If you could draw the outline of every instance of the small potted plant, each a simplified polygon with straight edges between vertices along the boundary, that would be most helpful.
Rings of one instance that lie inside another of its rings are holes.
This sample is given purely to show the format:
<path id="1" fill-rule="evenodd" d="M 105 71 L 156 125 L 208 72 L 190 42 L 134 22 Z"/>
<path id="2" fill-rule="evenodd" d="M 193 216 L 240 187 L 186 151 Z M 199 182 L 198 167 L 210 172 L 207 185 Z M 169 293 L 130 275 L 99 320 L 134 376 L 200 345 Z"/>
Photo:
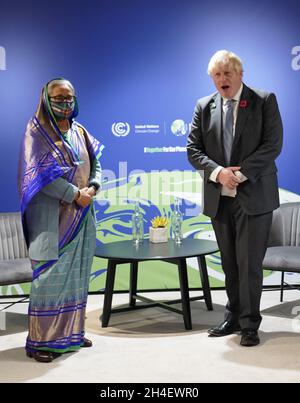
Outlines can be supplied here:
<path id="1" fill-rule="evenodd" d="M 150 221 L 152 225 L 149 229 L 149 238 L 150 242 L 156 243 L 160 243 L 167 242 L 168 240 L 168 228 L 167 230 L 168 219 L 165 217 L 156 217 Z"/>

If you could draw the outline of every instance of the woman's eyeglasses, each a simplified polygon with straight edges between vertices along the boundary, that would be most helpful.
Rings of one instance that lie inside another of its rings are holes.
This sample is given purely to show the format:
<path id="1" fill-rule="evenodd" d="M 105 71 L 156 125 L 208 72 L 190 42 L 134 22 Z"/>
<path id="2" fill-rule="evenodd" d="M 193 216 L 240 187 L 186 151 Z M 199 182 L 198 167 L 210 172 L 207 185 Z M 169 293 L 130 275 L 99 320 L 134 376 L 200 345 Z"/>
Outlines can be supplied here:
<path id="1" fill-rule="evenodd" d="M 52 97 L 48 97 L 52 100 L 56 102 L 66 102 L 70 103 L 74 101 L 75 100 L 75 96 L 65 96 L 67 97 L 59 96 L 56 96 Z"/>

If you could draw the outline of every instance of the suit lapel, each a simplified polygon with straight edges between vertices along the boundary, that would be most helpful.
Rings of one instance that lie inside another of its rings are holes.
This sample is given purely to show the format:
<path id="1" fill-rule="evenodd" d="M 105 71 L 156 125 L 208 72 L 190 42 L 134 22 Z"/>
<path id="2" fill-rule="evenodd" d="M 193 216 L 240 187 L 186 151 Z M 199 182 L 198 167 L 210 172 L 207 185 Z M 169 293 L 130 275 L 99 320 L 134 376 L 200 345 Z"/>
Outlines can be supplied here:
<path id="1" fill-rule="evenodd" d="M 252 94 L 250 89 L 244 84 L 243 90 L 241 95 L 240 102 L 238 108 L 237 120 L 236 123 L 234 139 L 232 147 L 232 155 L 237 144 L 245 126 L 247 120 L 250 114 L 251 110 L 251 102 Z"/>

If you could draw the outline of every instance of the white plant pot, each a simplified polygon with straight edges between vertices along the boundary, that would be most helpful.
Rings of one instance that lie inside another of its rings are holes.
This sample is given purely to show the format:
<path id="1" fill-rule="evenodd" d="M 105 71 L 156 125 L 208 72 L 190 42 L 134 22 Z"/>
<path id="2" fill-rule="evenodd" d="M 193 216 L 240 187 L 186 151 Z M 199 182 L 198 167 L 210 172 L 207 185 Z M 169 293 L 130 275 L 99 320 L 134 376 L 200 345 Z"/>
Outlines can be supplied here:
<path id="1" fill-rule="evenodd" d="M 149 238 L 150 242 L 155 243 L 163 243 L 168 241 L 168 230 L 166 227 L 162 228 L 156 228 L 150 227 L 149 230 Z"/>

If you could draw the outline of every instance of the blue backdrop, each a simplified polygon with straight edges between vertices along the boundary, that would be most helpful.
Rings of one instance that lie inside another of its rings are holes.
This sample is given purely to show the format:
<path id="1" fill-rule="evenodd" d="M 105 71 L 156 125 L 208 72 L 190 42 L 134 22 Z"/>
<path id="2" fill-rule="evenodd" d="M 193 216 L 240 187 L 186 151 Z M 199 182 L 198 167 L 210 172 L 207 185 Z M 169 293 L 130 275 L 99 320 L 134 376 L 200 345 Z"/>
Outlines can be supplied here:
<path id="1" fill-rule="evenodd" d="M 215 91 L 206 71 L 208 60 L 216 50 L 224 48 L 231 49 L 243 59 L 245 72 L 244 80 L 247 85 L 276 92 L 284 124 L 284 149 L 278 161 L 280 187 L 300 194 L 299 168 L 300 137 L 298 132 L 300 112 L 299 91 L 300 85 L 300 2 L 291 0 L 280 1 L 261 0 L 256 3 L 240 0 L 216 1 L 182 0 L 107 0 L 76 2 L 69 0 L 52 0 L 0 1 L 0 180 L 1 186 L 0 211 L 19 211 L 16 182 L 19 145 L 28 120 L 36 108 L 41 89 L 45 82 L 54 77 L 64 76 L 72 81 L 77 91 L 80 107 L 79 121 L 107 146 L 101 164 L 117 173 L 119 161 L 128 161 L 128 171 L 135 169 L 191 169 L 184 153 L 145 153 L 144 148 L 185 146 L 186 135 L 179 136 L 172 133 L 171 124 L 179 118 L 188 124 L 191 120 L 197 98 Z M 130 134 L 117 136 L 112 133 L 112 125 L 119 122 L 123 125 L 114 127 L 119 134 Z"/>

